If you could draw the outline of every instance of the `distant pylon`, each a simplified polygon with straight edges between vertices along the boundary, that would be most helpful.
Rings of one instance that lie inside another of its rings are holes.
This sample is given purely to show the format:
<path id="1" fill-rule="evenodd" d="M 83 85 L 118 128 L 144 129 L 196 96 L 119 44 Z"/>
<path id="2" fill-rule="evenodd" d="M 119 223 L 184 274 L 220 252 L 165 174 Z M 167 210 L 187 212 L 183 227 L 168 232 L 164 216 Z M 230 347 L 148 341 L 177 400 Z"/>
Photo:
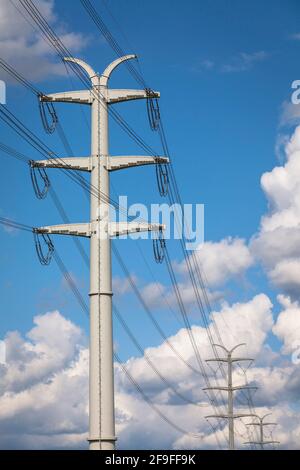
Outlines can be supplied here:
<path id="1" fill-rule="evenodd" d="M 249 441 L 244 443 L 246 444 L 255 445 L 259 445 L 261 449 L 262 450 L 263 450 L 265 445 L 276 444 L 280 444 L 280 442 L 279 441 L 271 440 L 265 440 L 264 437 L 264 426 L 268 426 L 273 425 L 273 426 L 277 425 L 277 423 L 271 422 L 263 422 L 266 417 L 271 415 L 273 413 L 268 413 L 261 417 L 257 415 L 253 415 L 255 416 L 253 417 L 258 419 L 258 422 L 255 422 L 247 423 L 248 426 L 259 426 L 260 436 L 260 440 L 258 441 Z"/>
<path id="2" fill-rule="evenodd" d="M 233 409 L 233 392 L 238 390 L 249 389 L 253 389 L 257 387 L 243 385 L 245 386 L 232 386 L 232 371 L 234 362 L 248 361 L 252 361 L 252 359 L 240 357 L 233 358 L 232 355 L 233 351 L 239 347 L 245 345 L 245 342 L 237 345 L 230 350 L 226 349 L 223 345 L 216 344 L 212 345 L 223 349 L 226 353 L 226 357 L 222 358 L 220 357 L 206 360 L 206 362 L 221 362 L 227 363 L 228 367 L 227 375 L 227 379 L 228 383 L 227 386 L 217 386 L 204 388 L 204 390 L 215 390 L 224 391 L 228 392 L 228 414 L 217 414 L 206 416 L 208 418 L 228 419 L 229 448 L 229 450 L 235 450 L 234 433 L 234 419 L 239 418 L 253 416 L 253 414 L 249 413 L 246 414 L 242 413 L 238 413 L 234 414 Z"/>

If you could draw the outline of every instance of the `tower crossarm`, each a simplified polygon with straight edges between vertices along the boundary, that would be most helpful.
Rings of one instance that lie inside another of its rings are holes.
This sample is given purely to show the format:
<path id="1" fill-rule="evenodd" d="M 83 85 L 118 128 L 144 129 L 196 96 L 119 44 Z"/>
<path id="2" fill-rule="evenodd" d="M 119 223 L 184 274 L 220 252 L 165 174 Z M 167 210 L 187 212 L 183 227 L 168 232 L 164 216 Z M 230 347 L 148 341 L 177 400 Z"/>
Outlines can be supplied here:
<path id="1" fill-rule="evenodd" d="M 45 95 L 40 95 L 40 102 L 61 102 L 78 104 L 82 104 L 91 105 L 93 101 L 93 92 L 90 90 L 81 90 L 77 91 L 72 91 L 53 93 Z"/>
<path id="2" fill-rule="evenodd" d="M 101 228 L 101 221 L 90 223 L 76 223 L 47 226 L 33 229 L 35 233 L 46 234 L 68 235 L 86 237 L 90 237 L 94 233 L 100 232 Z M 152 231 L 156 232 L 165 230 L 165 225 L 161 224 L 142 223 L 132 222 L 106 222 L 103 226 L 106 231 L 108 230 L 105 227 L 109 227 L 108 231 L 111 238 L 112 237 L 117 237 L 131 233 L 144 232 L 148 232 Z"/>
<path id="3" fill-rule="evenodd" d="M 64 157 L 62 158 L 50 158 L 46 160 L 31 160 L 30 163 L 31 167 L 36 168 L 63 168 L 67 170 L 77 170 L 91 172 L 92 170 L 92 157 Z M 168 164 L 170 160 L 166 157 L 144 156 L 108 156 L 106 167 L 108 171 L 115 171 L 128 168 L 147 165 L 164 164 Z"/>
<path id="4" fill-rule="evenodd" d="M 73 91 L 54 93 L 49 94 L 40 96 L 40 101 L 45 102 L 60 102 L 80 104 L 85 104 L 90 105 L 97 97 L 96 93 L 90 90 L 81 90 L 77 91 Z M 106 100 L 108 104 L 112 104 L 120 102 L 151 98 L 160 98 L 160 92 L 152 92 L 150 96 L 146 90 L 126 89 L 108 89 L 107 92 Z"/>
<path id="5" fill-rule="evenodd" d="M 246 444 L 250 445 L 259 445 L 261 446 L 273 444 L 280 444 L 280 441 L 272 440 L 268 441 L 248 441 L 243 444 L 248 445 Z"/>
<path id="6" fill-rule="evenodd" d="M 91 223 L 71 223 L 69 224 L 62 224 L 58 225 L 46 226 L 34 229 L 34 233 L 47 234 L 68 235 L 86 237 L 91 237 Z"/>
<path id="7" fill-rule="evenodd" d="M 261 422 L 251 422 L 253 423 L 248 423 L 245 425 L 250 426 L 270 426 L 268 425 L 277 426 L 278 424 L 279 423 L 269 422 L 265 422 L 267 423 Z"/>
<path id="8" fill-rule="evenodd" d="M 222 386 L 215 386 L 211 387 L 207 387 L 202 390 L 214 390 L 227 391 L 231 391 L 246 390 L 257 389 L 257 387 L 255 386 L 234 386 L 230 387 Z"/>
<path id="9" fill-rule="evenodd" d="M 31 160 L 30 163 L 31 167 L 36 168 L 63 168 L 69 170 L 79 170 L 89 172 L 92 168 L 92 163 L 90 157 L 66 157 L 62 158 L 50 158 L 46 160 Z"/>
<path id="10" fill-rule="evenodd" d="M 155 98 L 160 98 L 160 93 L 158 92 L 152 92 L 150 96 L 147 90 L 124 89 L 108 89 L 107 100 L 108 104 L 112 104 L 120 102 L 150 98 L 148 97 Z"/>
<path id="11" fill-rule="evenodd" d="M 213 418 L 223 419 L 227 419 L 231 418 L 232 419 L 236 419 L 248 417 L 255 416 L 252 414 L 246 413 L 248 414 L 240 413 L 236 413 L 234 414 L 217 414 L 209 415 L 205 416 L 206 419 Z"/>
<path id="12" fill-rule="evenodd" d="M 170 160 L 166 157 L 138 156 L 114 156 L 108 158 L 107 169 L 110 171 L 114 171 L 131 167 L 147 165 L 156 164 L 168 164 Z"/>
<path id="13" fill-rule="evenodd" d="M 221 357 L 217 358 L 206 359 L 205 362 L 235 362 L 248 361 L 252 361 L 255 359 L 251 358 L 235 357 L 228 357 L 224 358 Z"/>
<path id="14" fill-rule="evenodd" d="M 143 232 L 148 232 L 153 231 L 158 232 L 166 229 L 165 225 L 159 224 L 140 223 L 130 222 L 110 222 L 109 226 L 110 226 L 109 232 L 111 237 L 116 237 L 132 233 Z"/>

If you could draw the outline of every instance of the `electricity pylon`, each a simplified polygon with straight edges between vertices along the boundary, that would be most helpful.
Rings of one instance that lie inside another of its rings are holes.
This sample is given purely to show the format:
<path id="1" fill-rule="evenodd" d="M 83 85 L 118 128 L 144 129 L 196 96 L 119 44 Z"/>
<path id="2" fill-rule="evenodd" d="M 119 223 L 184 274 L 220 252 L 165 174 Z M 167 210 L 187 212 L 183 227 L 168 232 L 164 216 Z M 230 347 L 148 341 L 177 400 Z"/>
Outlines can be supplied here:
<path id="1" fill-rule="evenodd" d="M 276 426 L 277 424 L 278 423 L 270 422 L 263 422 L 266 417 L 271 415 L 273 413 L 268 413 L 261 417 L 257 415 L 252 416 L 258 419 L 258 422 L 255 422 L 247 423 L 247 426 L 259 426 L 259 436 L 260 436 L 258 441 L 251 441 L 245 442 L 245 444 L 256 445 L 257 445 L 263 450 L 265 445 L 277 444 L 281 444 L 280 443 L 279 441 L 271 440 L 265 440 L 264 437 L 264 426 Z"/>
<path id="2" fill-rule="evenodd" d="M 74 63 L 81 67 L 91 80 L 91 89 L 56 93 L 41 96 L 41 101 L 50 102 L 77 103 L 91 106 L 91 155 L 87 157 L 72 157 L 34 161 L 33 166 L 47 168 L 60 168 L 90 172 L 91 178 L 90 222 L 49 226 L 36 229 L 37 233 L 55 234 L 90 237 L 90 339 L 89 392 L 89 449 L 94 450 L 113 450 L 115 446 L 114 389 L 113 358 L 112 303 L 111 237 L 142 231 L 160 231 L 164 229 L 164 225 L 132 222 L 109 222 L 110 195 L 109 178 L 110 172 L 126 168 L 149 164 L 168 163 L 168 157 L 138 156 L 110 156 L 108 148 L 108 107 L 116 103 L 133 100 L 149 98 L 149 92 L 144 90 L 108 89 L 108 82 L 112 72 L 123 62 L 137 57 L 133 55 L 127 55 L 117 59 L 110 64 L 101 75 L 97 73 L 87 64 L 80 59 L 68 58 L 63 59 Z M 160 98 L 159 92 L 151 92 L 151 97 Z"/>
<path id="3" fill-rule="evenodd" d="M 252 359 L 240 357 L 232 357 L 233 351 L 239 347 L 245 345 L 245 342 L 237 345 L 230 350 L 226 349 L 223 345 L 215 344 L 213 346 L 222 348 L 226 353 L 226 357 L 223 358 L 221 357 L 206 360 L 206 362 L 214 362 L 227 363 L 227 378 L 228 382 L 227 386 L 217 386 L 204 388 L 204 390 L 215 390 L 224 391 L 228 392 L 228 401 L 227 414 L 217 414 L 206 416 L 207 420 L 209 418 L 228 419 L 229 450 L 235 450 L 234 431 L 234 419 L 245 417 L 254 416 L 250 413 L 246 414 L 242 413 L 234 413 L 234 401 L 233 392 L 240 390 L 247 390 L 252 389 L 257 387 L 249 386 L 233 386 L 232 381 L 232 371 L 234 362 L 248 361 L 252 361 Z"/>

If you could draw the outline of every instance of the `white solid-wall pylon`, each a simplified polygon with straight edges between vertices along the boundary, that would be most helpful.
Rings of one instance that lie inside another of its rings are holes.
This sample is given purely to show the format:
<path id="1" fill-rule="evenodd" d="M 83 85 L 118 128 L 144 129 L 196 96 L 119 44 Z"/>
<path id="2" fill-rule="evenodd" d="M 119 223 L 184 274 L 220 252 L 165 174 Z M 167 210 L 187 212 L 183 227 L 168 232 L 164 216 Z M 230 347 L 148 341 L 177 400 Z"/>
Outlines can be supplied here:
<path id="1" fill-rule="evenodd" d="M 41 101 L 87 104 L 91 106 L 91 155 L 87 157 L 80 157 L 61 159 L 51 159 L 33 162 L 33 166 L 86 171 L 90 172 L 91 178 L 90 223 L 58 225 L 42 227 L 36 232 L 90 237 L 90 353 L 89 380 L 89 445 L 91 450 L 113 450 L 115 446 L 114 387 L 113 358 L 112 301 L 111 237 L 133 232 L 163 230 L 164 226 L 159 224 L 131 223 L 113 223 L 108 220 L 110 199 L 109 176 L 111 171 L 142 165 L 162 163 L 168 163 L 168 157 L 128 156 L 110 157 L 108 146 L 108 106 L 117 102 L 148 98 L 147 90 L 108 89 L 108 81 L 113 70 L 124 61 L 135 58 L 135 55 L 127 55 L 116 60 L 107 67 L 102 75 L 97 74 L 89 65 L 79 59 L 69 58 L 64 59 L 82 67 L 89 77 L 92 85 L 90 90 L 64 92 L 40 96 Z M 153 92 L 152 96 L 158 98 L 160 93 Z M 101 234 L 106 233 L 105 237 L 99 235 L 99 229 Z"/>

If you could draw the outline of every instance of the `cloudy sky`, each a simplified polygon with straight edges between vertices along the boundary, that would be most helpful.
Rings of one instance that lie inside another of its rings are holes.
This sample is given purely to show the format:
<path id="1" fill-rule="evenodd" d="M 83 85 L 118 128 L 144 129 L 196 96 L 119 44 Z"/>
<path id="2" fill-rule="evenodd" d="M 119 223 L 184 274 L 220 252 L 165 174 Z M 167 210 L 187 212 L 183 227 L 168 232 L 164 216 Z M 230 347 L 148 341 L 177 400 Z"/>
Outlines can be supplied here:
<path id="1" fill-rule="evenodd" d="M 152 1 L 149 9 L 143 1 L 99 1 L 95 4 L 126 51 L 138 53 L 143 73 L 153 88 L 161 91 L 161 109 L 183 202 L 205 204 L 205 242 L 196 253 L 206 279 L 212 306 L 211 321 L 221 333 L 223 343 L 229 348 L 240 342 L 247 343 L 239 354 L 256 359 L 247 370 L 235 368 L 233 381 L 239 386 L 247 382 L 259 388 L 252 396 L 257 414 L 272 413 L 272 420 L 278 423 L 272 434 L 282 448 L 298 448 L 300 432 L 300 108 L 291 103 L 292 81 L 299 79 L 300 28 L 297 21 L 300 5 L 296 0 L 273 0 L 271 9 L 266 2 L 210 1 Z M 31 234 L 1 228 L 0 273 L 1 305 L 0 337 L 6 344 L 6 364 L 0 365 L 0 448 L 87 448 L 88 414 L 88 323 L 54 262 L 47 268 L 39 266 Z M 202 389 L 205 385 L 180 315 L 165 265 L 154 265 L 151 241 L 119 240 L 117 245 L 142 295 L 167 337 L 167 342 L 162 340 L 131 290 L 130 285 L 115 259 L 113 266 L 115 303 L 143 349 L 142 355 L 115 318 L 114 338 L 116 352 L 154 406 L 149 405 L 124 374 L 123 363 L 115 363 L 116 421 L 119 448 L 209 448 L 226 447 L 226 424 L 204 419 L 214 412 Z M 53 51 L 33 27 L 18 1 L 0 0 L 0 55 L 44 92 L 62 91 L 81 85 L 69 76 Z M 36 0 L 36 4 L 72 53 L 85 59 L 100 73 L 115 57 L 78 1 Z M 1 153 L 0 215 L 34 226 L 60 223 L 59 215 L 49 197 L 42 202 L 35 199 L 27 166 Z M 56 134 L 46 135 L 41 126 L 36 97 L 0 72 L 0 78 L 7 82 L 7 106 L 50 147 L 63 156 L 65 152 Z M 113 196 L 128 195 L 129 202 L 160 202 L 153 169 L 146 167 L 111 175 Z M 170 242 L 170 253 L 197 344 L 203 361 L 212 355 L 206 330 L 201 321 L 185 265 L 177 242 Z M 89 151 L 89 115 L 86 109 L 58 105 L 59 117 L 75 155 L 87 155 Z M 71 221 L 88 221 L 88 202 L 83 193 L 59 172 L 53 170 L 48 173 Z M 70 239 L 55 237 L 54 242 L 79 290 L 87 299 L 88 271 Z M 159 141 L 148 127 L 145 102 L 119 105 L 118 110 L 147 142 L 159 149 Z M 113 155 L 141 153 L 112 121 L 109 146 Z M 0 122 L 1 142 L 12 146 L 34 160 L 40 155 Z M 112 78 L 111 85 L 119 88 L 137 86 L 124 67 Z M 247 439 L 245 420 L 236 422 L 236 442 L 240 448 Z M 241 412 L 247 412 L 245 397 L 239 393 L 235 403 Z M 156 366 L 165 381 L 149 367 L 149 358 Z M 208 377 L 214 382 L 216 370 L 207 368 Z M 161 413 L 173 423 L 162 420 Z M 174 348 L 183 360 L 174 354 Z"/>

